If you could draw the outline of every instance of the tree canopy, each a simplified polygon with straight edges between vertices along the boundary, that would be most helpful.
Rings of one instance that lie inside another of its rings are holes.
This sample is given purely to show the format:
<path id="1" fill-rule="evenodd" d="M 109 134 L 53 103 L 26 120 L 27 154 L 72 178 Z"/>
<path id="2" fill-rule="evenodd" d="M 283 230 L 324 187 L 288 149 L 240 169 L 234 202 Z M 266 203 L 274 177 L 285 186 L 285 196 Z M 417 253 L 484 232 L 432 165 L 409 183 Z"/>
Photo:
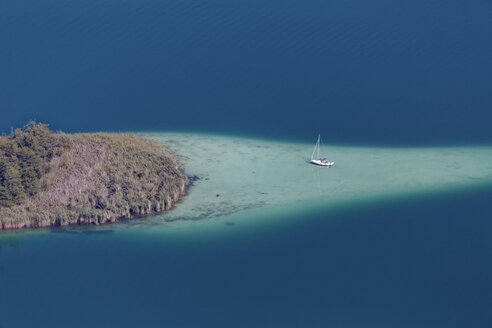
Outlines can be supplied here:
<path id="1" fill-rule="evenodd" d="M 31 121 L 22 128 L 18 128 L 8 136 L 4 137 L 0 137 L 0 206 L 4 206 L 9 207 L 20 203 L 24 200 L 26 196 L 34 196 L 40 191 L 42 178 L 45 173 L 49 172 L 50 168 L 49 162 L 56 152 L 61 153 L 69 146 L 69 139 L 63 133 L 53 133 L 46 124 L 38 123 Z"/>

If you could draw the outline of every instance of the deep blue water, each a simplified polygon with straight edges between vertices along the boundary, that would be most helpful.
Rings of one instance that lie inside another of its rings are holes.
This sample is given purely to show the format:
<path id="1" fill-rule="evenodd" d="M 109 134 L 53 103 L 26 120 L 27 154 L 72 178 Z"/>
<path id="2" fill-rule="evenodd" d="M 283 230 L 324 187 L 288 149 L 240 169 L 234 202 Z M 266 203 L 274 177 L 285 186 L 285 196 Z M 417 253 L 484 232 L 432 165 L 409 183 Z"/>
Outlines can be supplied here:
<path id="1" fill-rule="evenodd" d="M 126 233 L 107 225 L 105 233 L 95 233 L 82 229 L 75 233 L 50 233 L 28 236 L 22 234 L 4 240 L 0 260 L 0 327 L 8 327 L 303 327 L 490 327 L 492 323 L 492 209 L 481 210 L 490 199 L 492 191 L 491 187 L 476 191 L 466 191 L 431 197 L 421 197 L 384 204 L 360 204 L 346 210 L 310 213 L 309 217 L 287 219 L 284 224 L 267 224 L 245 229 L 241 221 L 231 226 L 227 225 L 218 233 L 165 234 L 161 235 L 139 234 L 139 229 Z"/>
<path id="2" fill-rule="evenodd" d="M 410 145 L 492 143 L 492 4 L 491 0 L 338 1 L 214 0 L 192 1 L 0 0 L 0 131 L 6 132 L 30 119 L 51 123 L 53 128 L 70 132 L 100 130 L 173 130 L 239 134 L 311 142 L 320 131 L 327 143 Z M 420 327 L 492 327 L 492 188 L 488 188 L 369 204 L 355 204 L 349 209 L 316 211 L 288 219 L 284 224 L 267 224 L 245 229 L 239 222 L 213 234 L 147 236 L 145 224 L 129 233 L 110 226 L 101 233 L 85 227 L 75 233 L 0 234 L 0 327 Z"/>
<path id="3" fill-rule="evenodd" d="M 70 132 L 93 130 L 186 130 L 242 134 L 309 141 L 320 131 L 326 139 L 338 143 L 403 144 L 491 143 L 492 113 L 492 2 L 488 0 L 377 0 L 326 1 L 322 0 L 248 0 L 242 1 L 220 0 L 185 1 L 181 0 L 84 0 L 0 0 L 0 131 L 6 131 L 31 119 L 52 123 L 53 128 Z"/>

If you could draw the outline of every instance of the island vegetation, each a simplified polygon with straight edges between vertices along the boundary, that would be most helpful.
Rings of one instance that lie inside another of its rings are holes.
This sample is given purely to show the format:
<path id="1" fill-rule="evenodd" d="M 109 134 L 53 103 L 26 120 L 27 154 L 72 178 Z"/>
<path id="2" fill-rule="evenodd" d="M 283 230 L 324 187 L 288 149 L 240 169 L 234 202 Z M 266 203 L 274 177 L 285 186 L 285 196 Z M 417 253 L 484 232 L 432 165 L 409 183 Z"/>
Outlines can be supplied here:
<path id="1" fill-rule="evenodd" d="M 184 193 L 189 180 L 180 170 L 176 160 L 170 151 L 154 141 L 132 134 L 93 133 L 69 134 L 51 131 L 46 124 L 30 122 L 22 128 L 17 129 L 7 136 L 0 137 L 0 230 L 5 229 L 30 228 L 85 223 L 99 224 L 118 221 L 119 219 L 169 210 Z"/>

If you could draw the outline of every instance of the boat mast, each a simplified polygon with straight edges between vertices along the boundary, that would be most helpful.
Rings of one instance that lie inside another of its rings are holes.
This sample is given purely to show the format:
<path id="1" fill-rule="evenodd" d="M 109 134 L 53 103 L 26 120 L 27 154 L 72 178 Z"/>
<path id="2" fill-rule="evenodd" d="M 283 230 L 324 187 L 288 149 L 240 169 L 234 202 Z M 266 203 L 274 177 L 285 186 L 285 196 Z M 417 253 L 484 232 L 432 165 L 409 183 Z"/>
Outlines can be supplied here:
<path id="1" fill-rule="evenodd" d="M 318 136 L 318 143 L 317 141 L 318 148 L 317 146 L 318 150 L 318 154 L 317 158 L 319 159 L 320 157 L 319 153 L 320 147 L 320 133 Z"/>
<path id="2" fill-rule="evenodd" d="M 313 153 L 311 155 L 311 159 L 312 161 L 314 157 L 314 153 L 316 152 L 316 147 L 318 147 L 318 142 L 316 142 L 316 145 L 314 145 Z"/>
<path id="3" fill-rule="evenodd" d="M 318 136 L 318 140 L 313 151 L 311 158 L 312 161 L 315 153 L 317 149 L 318 151 L 318 159 L 319 157 L 319 140 L 320 136 Z"/>

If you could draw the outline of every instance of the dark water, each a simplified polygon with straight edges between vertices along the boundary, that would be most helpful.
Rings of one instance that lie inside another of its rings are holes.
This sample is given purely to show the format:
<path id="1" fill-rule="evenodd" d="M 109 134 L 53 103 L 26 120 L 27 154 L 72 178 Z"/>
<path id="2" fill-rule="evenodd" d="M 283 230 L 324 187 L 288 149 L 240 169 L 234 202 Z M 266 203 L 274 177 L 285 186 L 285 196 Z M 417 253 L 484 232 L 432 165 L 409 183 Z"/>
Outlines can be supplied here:
<path id="1" fill-rule="evenodd" d="M 492 143 L 492 2 L 488 0 L 346 1 L 241 1 L 221 0 L 187 1 L 0 0 L 0 132 L 34 119 L 51 123 L 53 128 L 71 132 L 93 130 L 183 130 L 241 134 L 311 142 L 318 131 L 330 142 L 405 145 Z M 267 224 L 245 229 L 240 223 L 226 221 L 220 233 L 149 235 L 146 225 L 129 231 L 115 227 L 95 231 L 87 228 L 66 232 L 0 234 L 0 327 L 470 327 L 492 327 L 492 236 L 491 187 L 388 203 L 360 204 L 337 212 L 326 210 L 291 218 L 284 224 Z"/>
<path id="2" fill-rule="evenodd" d="M 87 233 L 85 229 L 67 233 L 48 233 L 40 235 L 5 238 L 0 257 L 0 327 L 13 327 L 303 327 L 490 327 L 492 323 L 492 235 L 491 208 L 485 205 L 491 200 L 491 187 L 476 191 L 466 191 L 431 197 L 422 197 L 385 204 L 356 205 L 346 210 L 311 213 L 308 217 L 287 219 L 285 224 L 266 224 L 248 228 L 241 223 L 225 224 L 219 233 L 172 233 L 159 235 L 145 234 L 139 229 L 126 233 L 108 226 L 100 233 Z"/>
<path id="3" fill-rule="evenodd" d="M 163 0 L 109 0 L 105 1 L 85 0 L 0 0 L 0 131 L 6 131 L 31 119 L 49 122 L 54 128 L 66 131 L 171 129 L 245 134 L 310 141 L 320 132 L 330 141 L 339 143 L 406 144 L 490 143 L 492 115 L 492 2 L 488 0 L 325 1 L 321 0 L 248 1 L 214 0 L 193 1 Z"/>

